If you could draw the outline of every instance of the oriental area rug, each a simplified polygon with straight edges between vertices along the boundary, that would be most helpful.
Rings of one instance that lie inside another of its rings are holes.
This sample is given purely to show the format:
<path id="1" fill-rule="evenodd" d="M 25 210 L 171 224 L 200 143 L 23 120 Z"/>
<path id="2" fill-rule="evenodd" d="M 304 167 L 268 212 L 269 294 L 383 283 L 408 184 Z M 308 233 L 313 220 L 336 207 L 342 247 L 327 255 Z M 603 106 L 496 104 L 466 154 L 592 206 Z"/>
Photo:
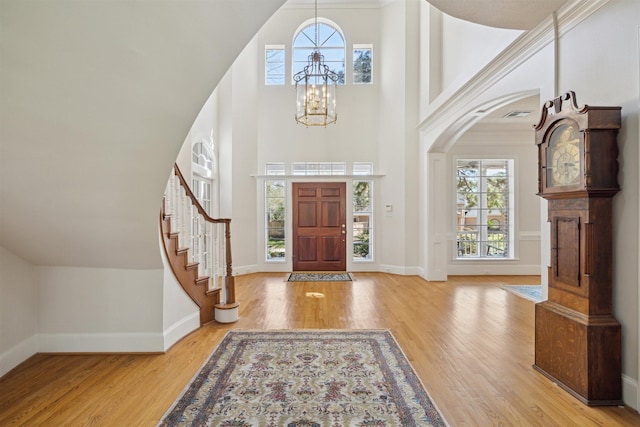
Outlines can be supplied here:
<path id="1" fill-rule="evenodd" d="M 287 278 L 287 282 L 306 282 L 329 281 L 353 281 L 352 277 L 350 273 L 343 273 L 321 272 L 303 272 L 301 273 L 290 273 Z"/>
<path id="2" fill-rule="evenodd" d="M 159 426 L 274 427 L 419 426 L 443 426 L 447 425 L 389 331 L 383 330 L 293 330 L 289 331 L 229 331 L 213 353 L 160 422 Z"/>

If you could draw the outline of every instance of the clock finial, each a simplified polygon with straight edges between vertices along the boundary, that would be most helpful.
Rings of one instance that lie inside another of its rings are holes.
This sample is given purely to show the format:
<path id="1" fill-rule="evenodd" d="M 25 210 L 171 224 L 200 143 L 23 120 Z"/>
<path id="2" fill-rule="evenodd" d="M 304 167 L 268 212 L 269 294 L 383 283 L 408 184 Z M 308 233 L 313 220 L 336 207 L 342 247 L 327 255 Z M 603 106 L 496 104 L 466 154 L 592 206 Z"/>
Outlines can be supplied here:
<path id="1" fill-rule="evenodd" d="M 539 130 L 544 124 L 548 116 L 548 110 L 554 107 L 554 113 L 558 114 L 562 112 L 563 102 L 566 101 L 570 101 L 570 105 L 572 110 L 580 112 L 584 111 L 587 106 L 580 108 L 578 107 L 575 92 L 573 91 L 569 91 L 551 100 L 547 101 L 543 106 L 541 110 L 541 116 L 539 122 L 533 126 L 535 130 Z"/>

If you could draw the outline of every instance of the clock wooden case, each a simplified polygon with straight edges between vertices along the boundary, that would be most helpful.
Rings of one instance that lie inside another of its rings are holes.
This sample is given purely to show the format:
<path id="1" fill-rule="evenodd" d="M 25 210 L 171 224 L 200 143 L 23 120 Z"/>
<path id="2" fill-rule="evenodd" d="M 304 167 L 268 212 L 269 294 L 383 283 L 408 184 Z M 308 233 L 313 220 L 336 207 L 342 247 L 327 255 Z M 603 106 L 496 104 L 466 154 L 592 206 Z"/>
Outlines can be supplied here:
<path id="1" fill-rule="evenodd" d="M 543 105 L 539 123 L 535 127 L 536 143 L 538 147 L 538 195 L 548 200 L 548 219 L 551 231 L 550 265 L 548 269 L 548 300 L 535 305 L 535 368 L 589 406 L 622 404 L 621 343 L 621 327 L 612 314 L 612 199 L 619 190 L 617 181 L 618 163 L 617 133 L 621 126 L 621 107 L 577 106 L 575 93 L 569 92 Z"/>

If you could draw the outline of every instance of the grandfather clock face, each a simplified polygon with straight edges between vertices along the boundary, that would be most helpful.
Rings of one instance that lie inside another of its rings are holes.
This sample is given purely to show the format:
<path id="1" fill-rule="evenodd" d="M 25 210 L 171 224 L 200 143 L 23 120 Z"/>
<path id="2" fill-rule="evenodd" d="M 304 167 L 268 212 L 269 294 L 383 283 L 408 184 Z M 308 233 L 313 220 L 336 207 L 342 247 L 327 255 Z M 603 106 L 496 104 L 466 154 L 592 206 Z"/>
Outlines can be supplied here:
<path id="1" fill-rule="evenodd" d="M 549 138 L 549 142 L 546 153 L 547 187 L 553 187 L 574 186 L 580 184 L 581 159 L 578 133 L 573 125 L 563 124 L 553 130 Z"/>

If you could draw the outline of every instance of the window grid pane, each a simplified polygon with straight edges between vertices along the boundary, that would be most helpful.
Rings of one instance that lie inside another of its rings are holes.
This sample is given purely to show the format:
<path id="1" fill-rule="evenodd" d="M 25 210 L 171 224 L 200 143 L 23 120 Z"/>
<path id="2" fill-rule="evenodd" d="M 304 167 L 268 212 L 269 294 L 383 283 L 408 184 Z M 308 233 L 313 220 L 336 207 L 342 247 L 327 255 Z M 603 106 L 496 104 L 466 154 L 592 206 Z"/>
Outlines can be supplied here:
<path id="1" fill-rule="evenodd" d="M 372 48 L 364 46 L 354 46 L 353 53 L 353 84 L 372 84 Z"/>
<path id="2" fill-rule="evenodd" d="M 511 187 L 513 161 L 504 159 L 472 160 L 457 160 L 457 174 L 456 178 L 457 192 L 456 222 L 457 226 L 457 258 L 509 258 L 513 257 L 512 248 L 512 236 L 511 229 L 513 214 L 512 203 L 513 197 Z"/>
<path id="3" fill-rule="evenodd" d="M 318 23 L 318 32 L 316 41 L 316 27 L 314 22 L 303 28 L 294 38 L 292 53 L 292 76 L 301 71 L 308 63 L 308 58 L 316 47 L 316 43 L 320 54 L 324 56 L 324 60 L 329 69 L 338 75 L 338 79 L 337 84 L 345 84 L 345 47 L 344 40 L 340 32 L 336 28 L 329 24 L 325 23 Z"/>
<path id="4" fill-rule="evenodd" d="M 352 230 L 353 242 L 353 261 L 369 261 L 373 260 L 373 224 L 372 220 L 373 216 L 373 212 L 372 208 L 373 204 L 373 181 L 353 181 L 353 226 Z"/>
<path id="5" fill-rule="evenodd" d="M 285 205 L 286 207 L 285 192 L 286 185 L 285 181 L 267 180 L 265 183 L 265 195 L 266 251 L 266 261 L 284 261 L 286 253 L 285 242 L 285 233 L 286 225 L 285 220 L 286 216 Z"/>
<path id="6" fill-rule="evenodd" d="M 265 48 L 265 85 L 285 85 L 285 53 L 284 46 L 269 46 Z"/>
<path id="7" fill-rule="evenodd" d="M 198 142 L 193 145 L 192 150 L 192 162 L 208 170 L 213 170 L 212 157 L 210 152 L 207 148 L 203 142 Z"/>
<path id="8" fill-rule="evenodd" d="M 373 164 L 370 162 L 354 162 L 353 165 L 353 175 L 369 175 L 373 174 Z"/>
<path id="9" fill-rule="evenodd" d="M 327 175 L 345 175 L 346 171 L 346 163 L 342 162 L 294 162 L 292 165 L 292 175 L 306 175 L 310 176 Z"/>
<path id="10" fill-rule="evenodd" d="M 266 165 L 265 172 L 266 170 L 266 175 L 285 175 L 285 164 L 283 163 L 267 163 Z"/>

